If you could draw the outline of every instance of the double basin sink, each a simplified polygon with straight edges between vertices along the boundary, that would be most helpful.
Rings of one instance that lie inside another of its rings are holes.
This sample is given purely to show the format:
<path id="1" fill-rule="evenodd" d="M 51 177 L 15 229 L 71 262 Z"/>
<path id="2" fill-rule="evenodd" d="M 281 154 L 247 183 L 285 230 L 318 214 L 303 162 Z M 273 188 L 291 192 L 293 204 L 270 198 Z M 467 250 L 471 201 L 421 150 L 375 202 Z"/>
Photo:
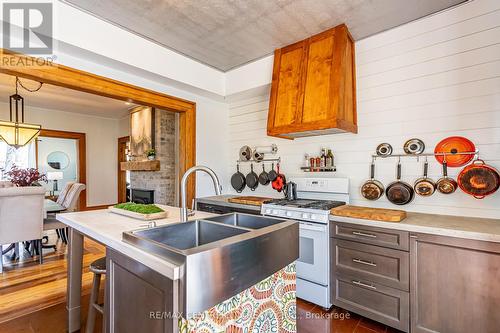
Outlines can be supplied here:
<path id="1" fill-rule="evenodd" d="M 299 255 L 299 227 L 296 221 L 238 213 L 232 213 L 204 219 L 170 224 L 158 227 L 127 232 L 123 232 L 123 240 L 141 249 L 166 260 L 178 266 L 180 271 L 178 299 L 176 301 L 185 318 L 189 318 L 198 313 L 206 310 L 250 287 L 295 261 Z"/>

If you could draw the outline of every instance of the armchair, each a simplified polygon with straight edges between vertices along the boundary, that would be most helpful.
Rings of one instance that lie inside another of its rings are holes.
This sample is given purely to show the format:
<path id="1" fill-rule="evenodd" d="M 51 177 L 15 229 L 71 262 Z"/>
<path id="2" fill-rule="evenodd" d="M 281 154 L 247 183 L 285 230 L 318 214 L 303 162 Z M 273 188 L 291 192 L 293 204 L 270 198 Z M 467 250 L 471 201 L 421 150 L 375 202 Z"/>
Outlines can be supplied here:
<path id="1" fill-rule="evenodd" d="M 0 189 L 0 245 L 4 244 L 17 243 L 23 241 L 41 240 L 43 229 L 44 201 L 45 189 L 42 187 L 6 187 Z M 3 255 L 0 254 L 0 273 L 3 273 Z M 40 254 L 39 259 L 42 264 L 42 254 L 40 248 Z M 41 241 L 38 243 L 41 248 Z"/>

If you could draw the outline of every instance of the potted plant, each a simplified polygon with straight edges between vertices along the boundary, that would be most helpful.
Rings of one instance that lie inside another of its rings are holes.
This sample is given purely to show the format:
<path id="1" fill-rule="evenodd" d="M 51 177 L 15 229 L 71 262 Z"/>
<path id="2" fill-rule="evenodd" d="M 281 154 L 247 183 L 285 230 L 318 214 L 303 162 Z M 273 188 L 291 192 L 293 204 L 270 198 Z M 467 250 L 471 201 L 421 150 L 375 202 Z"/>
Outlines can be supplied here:
<path id="1" fill-rule="evenodd" d="M 6 174 L 10 181 L 19 187 L 30 186 L 41 186 L 40 182 L 47 182 L 47 178 L 45 174 L 42 174 L 35 168 L 20 169 L 15 164 L 10 171 L 6 172 Z"/>
<path id="2" fill-rule="evenodd" d="M 156 156 L 156 152 L 155 149 L 149 149 L 146 153 L 146 155 L 149 161 L 150 160 L 155 160 Z"/>

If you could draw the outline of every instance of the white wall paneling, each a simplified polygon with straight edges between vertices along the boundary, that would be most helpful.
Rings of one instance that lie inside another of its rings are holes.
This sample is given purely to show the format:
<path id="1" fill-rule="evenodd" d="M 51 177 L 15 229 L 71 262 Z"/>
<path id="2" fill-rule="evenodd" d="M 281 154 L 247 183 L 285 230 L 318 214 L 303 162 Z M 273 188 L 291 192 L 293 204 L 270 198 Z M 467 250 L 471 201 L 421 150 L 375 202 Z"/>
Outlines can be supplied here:
<path id="1" fill-rule="evenodd" d="M 487 162 L 500 169 L 500 1 L 478 0 L 405 25 L 357 42 L 356 47 L 359 134 L 340 134 L 297 139 L 293 141 L 274 138 L 266 136 L 268 101 L 267 95 L 230 103 L 229 114 L 229 135 L 230 141 L 227 179 L 234 172 L 238 149 L 243 145 L 261 145 L 277 143 L 282 161 L 282 170 L 289 177 L 308 175 L 299 171 L 305 153 L 317 154 L 322 147 L 333 148 L 337 169 L 336 177 L 349 177 L 351 181 L 351 195 L 353 204 L 378 207 L 397 208 L 384 197 L 373 203 L 361 197 L 359 190 L 361 183 L 368 178 L 370 156 L 379 142 L 390 142 L 397 151 L 402 152 L 402 145 L 407 139 L 415 137 L 423 139 L 427 146 L 426 152 L 433 151 L 435 144 L 447 136 L 458 135 L 467 137 L 474 142 Z M 429 198 L 418 197 L 410 204 L 403 208 L 411 211 L 485 217 L 500 218 L 500 192 L 481 200 L 477 200 L 461 192 L 448 196 L 437 193 Z M 395 179 L 396 159 L 379 160 L 377 164 L 376 177 L 386 185 Z M 418 164 L 414 158 L 404 158 L 403 162 L 403 179 L 411 183 L 421 175 L 423 159 Z M 441 176 L 441 166 L 431 157 L 430 176 L 436 180 Z M 256 194 L 277 195 L 270 187 L 258 187 L 254 193 L 245 188 L 244 194 Z M 450 176 L 456 176 L 461 168 L 450 168 Z M 241 167 L 244 173 L 249 172 L 249 165 Z"/>

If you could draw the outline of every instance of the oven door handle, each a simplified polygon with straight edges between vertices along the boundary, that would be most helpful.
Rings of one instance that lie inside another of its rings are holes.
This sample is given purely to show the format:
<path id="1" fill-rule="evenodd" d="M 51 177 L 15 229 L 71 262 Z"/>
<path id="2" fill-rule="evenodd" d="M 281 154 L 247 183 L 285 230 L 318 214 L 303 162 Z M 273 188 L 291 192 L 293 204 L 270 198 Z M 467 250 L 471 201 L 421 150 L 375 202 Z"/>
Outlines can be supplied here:
<path id="1" fill-rule="evenodd" d="M 315 231 L 324 232 L 325 230 L 326 229 L 322 226 L 317 226 L 312 224 L 306 223 L 300 223 L 299 228 L 299 229 L 306 230 Z"/>

